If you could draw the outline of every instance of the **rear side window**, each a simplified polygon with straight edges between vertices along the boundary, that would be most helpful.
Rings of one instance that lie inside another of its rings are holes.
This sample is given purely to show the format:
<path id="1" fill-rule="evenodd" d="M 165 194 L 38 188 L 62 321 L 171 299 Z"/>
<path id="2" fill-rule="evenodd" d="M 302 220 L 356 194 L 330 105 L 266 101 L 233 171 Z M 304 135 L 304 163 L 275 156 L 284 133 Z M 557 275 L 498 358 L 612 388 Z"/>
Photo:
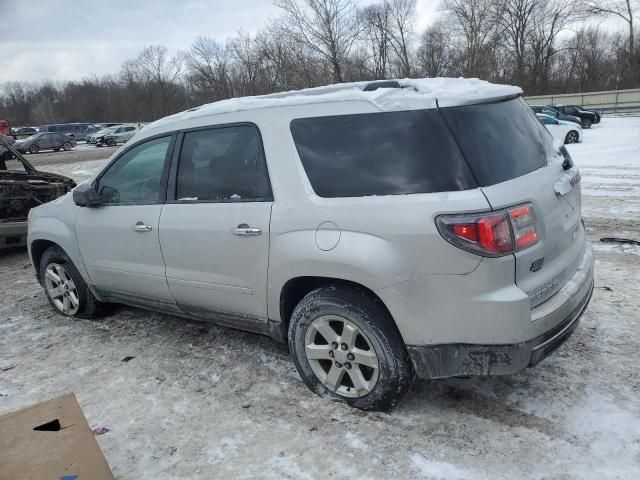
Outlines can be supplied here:
<path id="1" fill-rule="evenodd" d="M 522 98 L 493 103 L 445 108 L 440 110 L 449 124 L 480 186 L 487 186 L 506 181 L 527 174 L 545 166 L 547 162 L 547 157 L 553 150 L 552 138 Z"/>
<path id="2" fill-rule="evenodd" d="M 377 195 L 392 195 L 463 190 L 476 187 L 471 173 L 437 109 L 415 111 L 391 112 L 295 119 L 291 123 L 291 132 L 303 165 L 315 193 L 322 197 L 347 197 Z"/>
<path id="3" fill-rule="evenodd" d="M 249 125 L 240 125 L 187 132 L 184 136 L 180 157 L 176 183 L 176 199 L 180 201 L 262 201 L 271 199 L 270 183 L 257 127 Z"/>

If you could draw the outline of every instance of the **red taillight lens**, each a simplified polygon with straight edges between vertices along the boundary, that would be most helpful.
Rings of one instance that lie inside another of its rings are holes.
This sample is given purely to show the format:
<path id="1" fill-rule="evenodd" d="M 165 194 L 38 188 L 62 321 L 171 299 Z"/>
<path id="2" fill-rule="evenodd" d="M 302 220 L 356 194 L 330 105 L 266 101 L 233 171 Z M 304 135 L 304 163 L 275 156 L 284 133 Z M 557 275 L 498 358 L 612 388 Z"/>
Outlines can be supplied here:
<path id="1" fill-rule="evenodd" d="M 531 246 L 539 241 L 535 214 L 531 205 L 530 204 L 509 209 L 479 214 L 461 215 L 441 215 L 436 218 L 436 223 L 441 234 L 447 241 L 458 247 L 470 252 L 485 256 L 502 256 Z"/>

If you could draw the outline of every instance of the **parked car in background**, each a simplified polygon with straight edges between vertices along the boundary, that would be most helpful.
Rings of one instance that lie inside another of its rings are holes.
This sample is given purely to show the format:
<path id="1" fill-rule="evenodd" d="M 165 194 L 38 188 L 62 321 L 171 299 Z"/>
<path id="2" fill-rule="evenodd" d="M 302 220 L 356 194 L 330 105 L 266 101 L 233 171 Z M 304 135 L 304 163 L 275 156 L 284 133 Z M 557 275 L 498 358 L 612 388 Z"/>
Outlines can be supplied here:
<path id="1" fill-rule="evenodd" d="M 27 237 L 27 219 L 30 209 L 55 199 L 68 192 L 77 185 L 71 178 L 51 173 L 37 171 L 18 151 L 12 151 L 11 160 L 0 160 L 0 250 L 5 248 L 25 246 Z M 7 143 L 2 139 L 7 138 L 0 136 L 0 149 L 11 150 Z"/>
<path id="2" fill-rule="evenodd" d="M 117 127 L 112 132 L 107 134 L 102 137 L 102 144 L 109 146 L 113 146 L 125 143 L 129 140 L 136 134 L 139 129 L 137 126 L 131 124 L 127 125 L 122 125 Z"/>
<path id="3" fill-rule="evenodd" d="M 17 128 L 13 128 L 12 130 L 12 134 L 14 138 L 19 139 L 26 138 L 36 133 L 39 133 L 37 129 L 33 127 L 19 127 Z"/>
<path id="4" fill-rule="evenodd" d="M 87 137 L 86 142 L 92 144 L 99 146 L 103 145 L 104 136 L 113 133 L 117 129 L 120 124 L 104 128 L 92 134 Z"/>
<path id="5" fill-rule="evenodd" d="M 70 123 L 66 124 L 43 125 L 37 128 L 39 132 L 48 132 L 59 133 L 66 135 L 72 136 L 77 140 L 85 140 L 87 136 L 98 131 L 98 127 L 90 123 Z"/>
<path id="6" fill-rule="evenodd" d="M 531 105 L 532 110 L 536 113 L 544 114 L 559 120 L 572 122 L 581 125 L 582 122 L 580 118 L 572 115 L 566 115 L 562 114 L 555 109 L 549 106 L 537 105 Z"/>
<path id="7" fill-rule="evenodd" d="M 545 114 L 536 114 L 539 120 L 547 129 L 555 139 L 565 144 L 577 143 L 582 141 L 582 130 L 581 126 L 574 123 L 557 119 Z"/>
<path id="8" fill-rule="evenodd" d="M 58 151 L 63 148 L 66 151 L 70 151 L 77 143 L 74 137 L 56 133 L 39 132 L 25 139 L 17 141 L 15 145 L 16 150 L 22 153 L 28 152 L 32 154 L 35 154 L 43 150 L 51 150 Z"/>
<path id="9" fill-rule="evenodd" d="M 0 135 L 11 136 L 12 134 L 11 126 L 8 120 L 0 120 Z"/>
<path id="10" fill-rule="evenodd" d="M 553 105 L 552 107 L 561 113 L 567 115 L 572 115 L 580 118 L 582 127 L 587 129 L 591 128 L 592 124 L 596 124 L 600 122 L 600 114 L 596 113 L 596 112 L 584 110 L 580 107 L 575 105 Z"/>
<path id="11" fill-rule="evenodd" d="M 408 391 L 415 376 L 426 378 L 508 374 L 536 365 L 573 334 L 593 292 L 594 255 L 582 224 L 580 174 L 565 147 L 555 148 L 551 137 L 521 98 L 521 89 L 471 79 L 427 79 L 356 83 L 219 102 L 168 117 L 147 126 L 115 155 L 97 176 L 57 202 L 32 209 L 28 241 L 31 263 L 53 310 L 60 315 L 87 318 L 97 315 L 103 302 L 126 303 L 266 334 L 287 343 L 297 370 L 311 392 L 366 410 L 389 410 Z"/>

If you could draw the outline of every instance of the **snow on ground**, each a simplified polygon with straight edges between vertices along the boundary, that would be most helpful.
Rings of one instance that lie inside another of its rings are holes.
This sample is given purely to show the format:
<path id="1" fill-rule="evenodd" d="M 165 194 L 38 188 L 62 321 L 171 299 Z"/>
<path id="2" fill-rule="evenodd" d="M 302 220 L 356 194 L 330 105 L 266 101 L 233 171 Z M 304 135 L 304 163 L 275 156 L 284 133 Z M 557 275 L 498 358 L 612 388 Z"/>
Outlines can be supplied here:
<path id="1" fill-rule="evenodd" d="M 583 175 L 584 215 L 589 235 L 596 248 L 596 291 L 577 332 L 559 351 L 535 368 L 507 377 L 418 381 L 403 403 L 389 413 L 365 413 L 313 396 L 300 381 L 286 349 L 266 337 L 126 307 L 119 308 L 110 316 L 96 321 L 72 320 L 54 315 L 34 278 L 27 255 L 21 251 L 0 255 L 0 404 L 1 414 L 71 391 L 75 392 L 91 426 L 105 426 L 112 430 L 97 438 L 117 479 L 256 479 L 368 479 L 391 478 L 432 479 L 639 479 L 640 475 L 640 248 L 633 245 L 599 243 L 602 236 L 617 236 L 640 240 L 640 118 L 604 118 L 603 122 L 584 132 L 584 144 L 568 146 Z M 38 166 L 82 179 L 107 160 Z M 120 361 L 128 355 L 136 357 L 128 362 Z"/>

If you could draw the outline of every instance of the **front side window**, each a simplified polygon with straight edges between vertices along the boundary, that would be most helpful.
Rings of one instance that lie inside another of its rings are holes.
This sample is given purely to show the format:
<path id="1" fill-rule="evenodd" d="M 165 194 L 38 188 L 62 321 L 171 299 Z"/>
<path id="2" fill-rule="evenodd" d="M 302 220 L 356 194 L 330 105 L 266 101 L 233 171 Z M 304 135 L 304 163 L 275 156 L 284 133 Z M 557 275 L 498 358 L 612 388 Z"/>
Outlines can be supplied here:
<path id="1" fill-rule="evenodd" d="M 104 202 L 114 204 L 153 204 L 162 201 L 162 189 L 161 180 L 167 156 L 168 149 L 171 142 L 171 137 L 167 136 L 139 144 L 127 151 L 110 166 L 98 180 L 98 193 Z"/>
<path id="2" fill-rule="evenodd" d="M 258 201 L 270 199 L 271 193 L 265 161 L 257 128 L 250 125 L 242 125 L 194 131 L 185 133 L 181 151 L 176 182 L 176 200 L 181 201 Z"/>
<path id="3" fill-rule="evenodd" d="M 437 109 L 408 111 L 360 114 L 297 119 L 291 122 L 291 132 L 302 163 L 315 193 L 322 197 L 347 197 L 377 195 L 392 195 L 463 190 L 476 187 L 473 177 L 443 119 Z"/>

